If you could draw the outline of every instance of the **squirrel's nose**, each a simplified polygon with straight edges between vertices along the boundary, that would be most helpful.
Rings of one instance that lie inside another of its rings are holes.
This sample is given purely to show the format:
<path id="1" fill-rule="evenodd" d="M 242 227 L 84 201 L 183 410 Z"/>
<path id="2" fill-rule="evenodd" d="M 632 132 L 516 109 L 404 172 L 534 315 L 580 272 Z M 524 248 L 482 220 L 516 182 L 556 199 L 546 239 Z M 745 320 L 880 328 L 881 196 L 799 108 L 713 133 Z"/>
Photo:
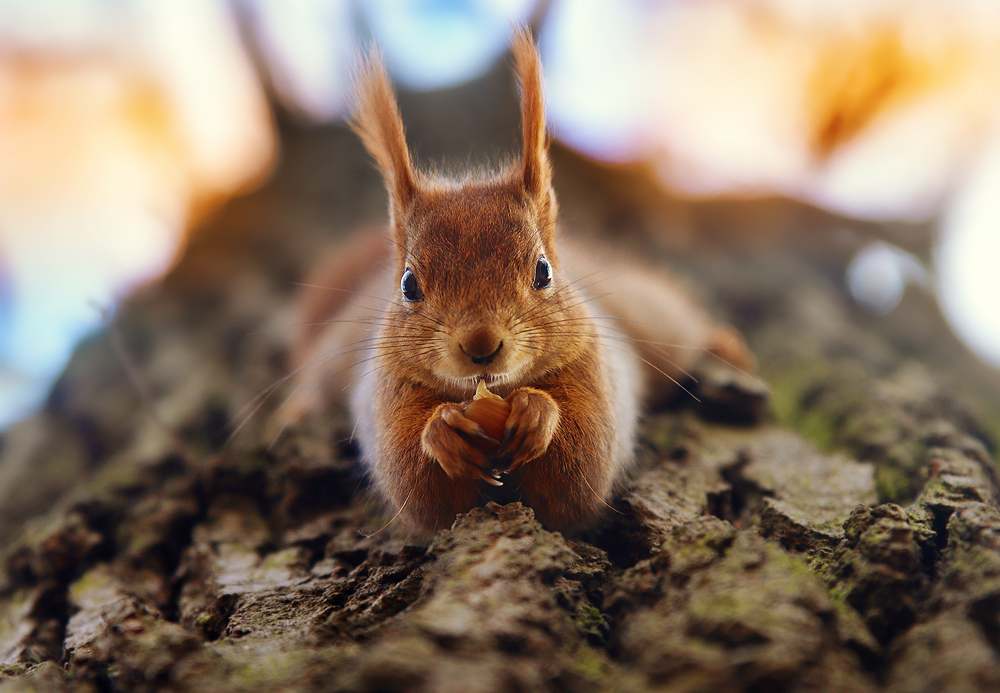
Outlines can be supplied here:
<path id="1" fill-rule="evenodd" d="M 475 365 L 485 365 L 493 361 L 502 349 L 503 343 L 499 335 L 487 327 L 480 327 L 465 337 L 460 343 L 460 348 L 470 359 Z"/>

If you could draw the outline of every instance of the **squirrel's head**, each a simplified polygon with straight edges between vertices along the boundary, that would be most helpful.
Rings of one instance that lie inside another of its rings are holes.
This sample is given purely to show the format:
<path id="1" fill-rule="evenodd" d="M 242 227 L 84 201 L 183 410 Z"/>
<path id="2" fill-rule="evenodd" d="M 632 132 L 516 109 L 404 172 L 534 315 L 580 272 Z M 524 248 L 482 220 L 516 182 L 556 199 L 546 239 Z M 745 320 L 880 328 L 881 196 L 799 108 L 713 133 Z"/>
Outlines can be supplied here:
<path id="1" fill-rule="evenodd" d="M 471 391 L 480 378 L 499 387 L 516 387 L 575 358 L 592 331 L 584 309 L 561 273 L 554 245 L 557 207 L 552 187 L 538 54 L 527 29 L 516 30 L 511 46 L 521 90 L 522 157 L 514 164 L 490 176 L 452 181 L 414 169 L 390 80 L 377 53 L 373 51 L 359 68 L 352 125 L 378 166 L 389 192 L 391 234 L 397 250 L 396 299 L 387 310 L 381 345 L 384 355 L 392 355 L 410 377 L 459 394 Z"/>

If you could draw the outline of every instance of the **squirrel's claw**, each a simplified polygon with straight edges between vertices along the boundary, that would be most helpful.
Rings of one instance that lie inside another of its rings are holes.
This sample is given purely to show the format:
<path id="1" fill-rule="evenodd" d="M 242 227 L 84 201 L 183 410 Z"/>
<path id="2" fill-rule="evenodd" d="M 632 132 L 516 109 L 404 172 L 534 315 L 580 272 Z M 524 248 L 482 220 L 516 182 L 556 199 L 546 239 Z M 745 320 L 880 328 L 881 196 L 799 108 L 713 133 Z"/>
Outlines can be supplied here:
<path id="1" fill-rule="evenodd" d="M 499 487 L 504 485 L 503 481 L 499 478 L 498 474 L 493 473 L 489 473 L 484 475 L 479 479 L 488 484 Z"/>
<path id="2" fill-rule="evenodd" d="M 427 421 L 421 436 L 421 441 L 424 452 L 434 459 L 449 478 L 470 478 L 479 480 L 494 486 L 500 486 L 504 484 L 491 469 L 484 453 L 473 445 L 464 435 L 496 442 L 487 435 L 479 424 L 466 418 L 461 411 L 461 404 L 447 403 L 439 406 Z"/>
<path id="3" fill-rule="evenodd" d="M 506 455 L 505 451 L 509 448 L 518 432 L 518 424 L 507 424 L 502 442 L 499 445 L 498 451 L 499 450 L 502 457 Z"/>
<path id="4" fill-rule="evenodd" d="M 441 410 L 441 418 L 452 428 L 468 435 L 496 444 L 496 440 L 487 435 L 482 426 L 478 423 L 466 417 L 462 412 L 461 407 L 446 407 Z"/>
<path id="5" fill-rule="evenodd" d="M 511 413 L 506 424 L 504 437 L 495 455 L 501 462 L 500 466 L 505 473 L 540 456 L 547 450 L 558 427 L 560 416 L 559 407 L 549 394 L 533 388 L 522 388 L 511 394 Z"/>

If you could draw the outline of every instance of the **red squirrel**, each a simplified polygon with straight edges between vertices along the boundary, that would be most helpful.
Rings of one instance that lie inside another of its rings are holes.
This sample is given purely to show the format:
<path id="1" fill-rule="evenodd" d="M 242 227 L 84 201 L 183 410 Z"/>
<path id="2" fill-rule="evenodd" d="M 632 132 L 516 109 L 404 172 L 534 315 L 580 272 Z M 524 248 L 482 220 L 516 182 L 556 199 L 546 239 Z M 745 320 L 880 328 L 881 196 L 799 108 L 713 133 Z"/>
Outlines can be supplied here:
<path id="1" fill-rule="evenodd" d="M 424 535 L 451 525 L 456 515 L 492 499 L 524 501 L 546 527 L 559 530 L 581 528 L 596 519 L 632 463 L 643 387 L 668 385 L 706 349 L 742 367 L 752 360 L 737 332 L 714 325 L 702 310 L 659 274 L 629 266 L 606 283 L 594 277 L 609 270 L 601 256 L 557 239 L 557 212 L 544 118 L 539 57 L 528 31 L 516 31 L 511 46 L 521 89 L 522 156 L 518 162 L 491 174 L 452 179 L 414 168 L 390 79 L 374 51 L 359 66 L 352 126 L 375 161 L 388 189 L 391 239 L 368 233 L 333 257 L 301 299 L 303 328 L 292 350 L 298 383 L 287 410 L 297 415 L 349 401 L 362 459 L 376 489 L 408 529 Z M 491 440 L 480 425 L 465 415 L 465 408 L 480 382 L 509 402 L 510 412 L 500 440 Z"/>

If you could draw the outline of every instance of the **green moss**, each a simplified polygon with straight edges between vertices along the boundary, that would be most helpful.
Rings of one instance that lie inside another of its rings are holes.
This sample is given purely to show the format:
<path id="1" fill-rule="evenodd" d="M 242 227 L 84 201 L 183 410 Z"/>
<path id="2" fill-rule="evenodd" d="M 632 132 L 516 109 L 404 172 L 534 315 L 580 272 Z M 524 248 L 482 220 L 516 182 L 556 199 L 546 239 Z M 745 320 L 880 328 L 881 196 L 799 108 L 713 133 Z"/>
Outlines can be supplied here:
<path id="1" fill-rule="evenodd" d="M 837 450 L 837 438 L 835 422 L 832 417 L 817 409 L 811 409 L 800 413 L 794 425 L 800 434 L 815 445 L 822 452 L 830 453 Z"/>
<path id="2" fill-rule="evenodd" d="M 569 667 L 574 673 L 589 681 L 600 683 L 606 681 L 610 669 L 608 660 L 603 653 L 592 647 L 585 645 L 580 645 L 575 651 Z M 602 687 L 603 691 L 608 689 Z"/>
<path id="3" fill-rule="evenodd" d="M 135 521 L 122 523 L 116 533 L 116 541 L 121 553 L 136 556 L 142 555 L 164 542 L 163 529 L 150 522 Z"/>
<path id="4" fill-rule="evenodd" d="M 82 602 L 89 593 L 95 592 L 103 589 L 107 589 L 112 586 L 112 580 L 106 569 L 100 565 L 86 572 L 71 584 L 68 591 L 69 597 L 71 602 L 78 603 Z"/>
<path id="5" fill-rule="evenodd" d="M 287 568 L 294 565 L 299 559 L 299 551 L 293 548 L 283 550 L 269 553 L 261 564 L 261 568 L 265 570 L 283 568 Z"/>
<path id="6" fill-rule="evenodd" d="M 774 561 L 786 569 L 793 575 L 797 577 L 813 580 L 815 576 L 808 563 L 799 556 L 791 554 L 780 548 L 780 546 L 768 542 L 768 551 L 770 559 Z"/>
<path id="7" fill-rule="evenodd" d="M 4 644 L 10 634 L 14 633 L 29 607 L 30 593 L 24 590 L 17 590 L 4 599 L 0 600 L 0 645 Z"/>
<path id="8" fill-rule="evenodd" d="M 606 628 L 607 624 L 603 615 L 599 610 L 589 603 L 585 601 L 580 601 L 577 605 L 574 619 L 577 626 L 581 633 L 585 635 L 601 636 Z"/>
<path id="9" fill-rule="evenodd" d="M 801 363 L 790 364 L 787 359 L 772 358 L 765 361 L 761 375 L 772 388 L 770 402 L 773 412 L 779 421 L 789 421 L 798 409 L 802 393 L 810 382 L 814 382 L 817 374 L 804 367 Z M 765 348 L 766 352 L 772 350 Z"/>
<path id="10" fill-rule="evenodd" d="M 244 639 L 238 642 L 220 641 L 209 645 L 209 650 L 218 657 L 217 662 L 225 672 L 225 680 L 233 689 L 250 691 L 293 688 L 296 681 L 308 680 L 312 676 L 318 676 L 322 670 L 330 672 L 344 656 L 343 648 L 328 648 L 317 651 L 307 648 L 288 650 L 279 649 L 267 641 L 248 641 Z"/>
<path id="11" fill-rule="evenodd" d="M 610 660 L 602 651 L 587 645 L 581 645 L 572 652 L 571 658 L 563 664 L 570 673 L 588 683 L 567 686 L 571 690 L 579 690 L 614 691 L 622 693 L 645 693 L 650 690 L 645 676 L 633 670 L 624 669 Z"/>
<path id="12" fill-rule="evenodd" d="M 897 467 L 882 465 L 877 465 L 875 469 L 875 484 L 878 497 L 880 503 L 893 503 L 904 505 L 913 500 L 917 494 L 917 487 L 906 471 Z"/>
<path id="13" fill-rule="evenodd" d="M 826 376 L 821 369 L 800 365 L 800 367 L 767 374 L 768 383 L 772 386 L 771 405 L 778 423 L 795 430 L 812 443 L 822 452 L 833 452 L 836 448 L 836 427 L 833 418 L 827 412 L 817 408 L 804 409 L 802 405 L 803 394 Z"/>
<path id="14" fill-rule="evenodd" d="M 773 387 L 772 406 L 779 423 L 797 431 L 824 452 L 840 452 L 874 463 L 876 467 L 876 486 L 880 501 L 907 504 L 915 499 L 921 482 L 917 475 L 924 451 L 923 439 L 912 430 L 913 423 L 897 403 L 883 401 L 868 369 L 850 360 L 830 360 L 788 347 L 779 341 L 769 345 L 778 355 L 765 375 Z"/>
<path id="15" fill-rule="evenodd" d="M 121 493 L 123 489 L 136 488 L 142 488 L 148 486 L 148 469 L 140 463 L 132 449 L 128 449 L 114 457 L 95 471 L 87 484 L 87 495 L 97 498 L 113 497 Z M 164 446 L 164 451 L 169 450 L 169 446 Z"/>

